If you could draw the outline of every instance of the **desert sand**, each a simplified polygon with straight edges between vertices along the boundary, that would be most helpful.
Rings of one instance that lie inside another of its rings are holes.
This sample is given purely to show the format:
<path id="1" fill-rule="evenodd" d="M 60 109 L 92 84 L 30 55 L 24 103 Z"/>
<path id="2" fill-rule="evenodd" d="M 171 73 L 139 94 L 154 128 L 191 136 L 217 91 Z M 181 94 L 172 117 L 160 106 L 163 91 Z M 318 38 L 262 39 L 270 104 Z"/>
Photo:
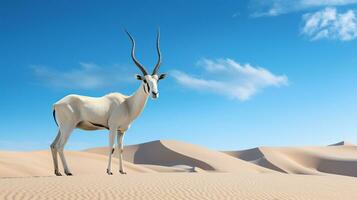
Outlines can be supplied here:
<path id="1" fill-rule="evenodd" d="M 213 150 L 200 146 L 177 141 L 170 141 L 164 140 L 126 146 L 124 157 L 125 161 L 124 165 L 127 175 L 118 175 L 118 161 L 115 157 L 113 164 L 113 176 L 108 176 L 106 172 L 107 160 L 107 148 L 94 148 L 81 151 L 65 151 L 69 165 L 74 175 L 73 177 L 57 177 L 53 175 L 52 157 L 49 150 L 25 152 L 0 151 L 0 199 L 260 199 L 264 200 L 283 199 L 334 199 L 357 199 L 357 146 L 345 142 L 337 143 L 333 145 L 316 147 L 261 147 L 245 150 L 221 152 Z"/>
<path id="2" fill-rule="evenodd" d="M 277 171 L 290 174 L 310 174 L 314 175 L 331 174 L 336 174 L 357 177 L 357 146 L 345 142 L 342 142 L 331 145 L 322 147 L 280 147 L 282 148 L 262 147 L 239 151 L 229 151 L 225 153 L 237 158 Z"/>

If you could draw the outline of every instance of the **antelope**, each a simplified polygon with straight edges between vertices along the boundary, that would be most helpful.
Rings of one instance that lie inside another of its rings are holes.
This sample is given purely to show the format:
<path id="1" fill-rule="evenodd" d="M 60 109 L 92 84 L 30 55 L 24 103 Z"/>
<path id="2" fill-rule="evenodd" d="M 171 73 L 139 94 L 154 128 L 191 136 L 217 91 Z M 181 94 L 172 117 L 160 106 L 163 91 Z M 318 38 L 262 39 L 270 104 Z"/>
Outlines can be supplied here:
<path id="1" fill-rule="evenodd" d="M 166 77 L 166 73 L 158 74 L 161 62 L 160 41 L 160 31 L 157 32 L 156 45 L 158 60 L 150 76 L 143 65 L 139 63 L 135 56 L 135 41 L 128 31 L 125 30 L 130 39 L 132 44 L 131 53 L 131 58 L 143 75 L 136 74 L 136 79 L 141 81 L 139 88 L 131 96 L 127 96 L 120 93 L 111 93 L 101 97 L 91 97 L 72 94 L 64 97 L 53 105 L 53 116 L 58 128 L 58 133 L 53 142 L 50 146 L 53 159 L 54 169 L 55 176 L 62 176 L 58 167 L 58 161 L 57 154 L 61 159 L 64 171 L 67 176 L 71 176 L 72 174 L 67 164 L 64 154 L 64 147 L 68 140 L 73 130 L 77 128 L 84 130 L 96 130 L 105 129 L 109 130 L 109 157 L 107 169 L 107 174 L 112 176 L 111 162 L 115 147 L 115 138 L 117 138 L 117 146 L 119 154 L 119 174 L 125 174 L 123 167 L 123 138 L 125 133 L 133 122 L 142 112 L 150 95 L 153 100 L 159 98 L 158 86 L 158 82 Z"/>

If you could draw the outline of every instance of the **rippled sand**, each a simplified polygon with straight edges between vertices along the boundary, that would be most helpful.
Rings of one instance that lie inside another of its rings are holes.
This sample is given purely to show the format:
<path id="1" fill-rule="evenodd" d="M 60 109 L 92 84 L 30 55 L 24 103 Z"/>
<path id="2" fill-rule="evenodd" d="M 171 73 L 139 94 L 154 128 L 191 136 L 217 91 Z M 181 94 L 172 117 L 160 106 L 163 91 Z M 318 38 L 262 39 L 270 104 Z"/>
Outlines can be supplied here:
<path id="1" fill-rule="evenodd" d="M 26 178 L 18 178 L 0 179 L 0 199 L 108 199 L 249 199 L 272 200 L 277 199 L 286 200 L 290 199 L 299 200 L 319 199 L 324 200 L 353 200 L 357 199 L 357 179 L 340 176 L 323 176 L 301 175 L 271 174 L 259 174 L 253 173 L 249 174 L 231 173 L 206 173 L 202 174 L 194 173 L 146 173 L 144 174 L 136 174 L 104 176 L 50 177 Z"/>

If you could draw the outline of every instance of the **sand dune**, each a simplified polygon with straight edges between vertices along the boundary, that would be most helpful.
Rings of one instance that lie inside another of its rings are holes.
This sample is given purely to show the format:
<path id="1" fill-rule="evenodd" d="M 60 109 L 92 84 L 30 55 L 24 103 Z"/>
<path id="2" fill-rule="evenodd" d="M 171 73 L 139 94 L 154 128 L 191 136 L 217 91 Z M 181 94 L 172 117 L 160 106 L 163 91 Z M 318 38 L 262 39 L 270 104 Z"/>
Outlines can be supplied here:
<path id="1" fill-rule="evenodd" d="M 294 148 L 290 147 L 283 147 L 279 148 L 269 147 L 263 147 L 240 151 L 230 151 L 224 152 L 230 155 L 243 160 L 248 161 L 257 165 L 281 172 L 292 174 L 336 174 L 357 177 L 357 146 L 355 146 L 350 143 L 342 142 L 324 147 L 298 147 Z"/>
<path id="2" fill-rule="evenodd" d="M 357 146 L 344 142 L 324 147 L 273 147 L 263 147 L 240 151 L 221 152 L 215 151 L 196 145 L 175 141 L 169 141 L 161 140 L 135 145 L 125 146 L 124 165 L 128 175 L 118 175 L 118 159 L 113 160 L 113 168 L 114 176 L 108 176 L 106 172 L 108 148 L 96 148 L 83 151 L 65 151 L 68 162 L 75 177 L 57 177 L 53 175 L 52 157 L 49 150 L 26 152 L 18 152 L 0 151 L 0 199 L 124 199 L 243 199 L 262 200 L 283 199 L 306 200 L 310 199 L 333 200 L 339 199 L 348 200 L 357 200 L 357 177 Z"/>
<path id="3" fill-rule="evenodd" d="M 127 173 L 146 172 L 223 172 L 246 173 L 274 173 L 281 172 L 291 174 L 311 174 L 309 175 L 334 174 L 357 177 L 357 147 L 349 143 L 343 142 L 328 146 L 322 147 L 262 147 L 239 151 L 220 152 L 212 150 L 200 146 L 182 142 L 161 140 L 135 145 L 126 146 L 124 153 L 124 165 Z M 0 151 L 0 177 L 48 176 L 53 176 L 53 171 L 52 160 L 50 151 L 44 150 L 45 151 L 19 152 Z M 70 168 L 75 175 L 105 175 L 108 158 L 107 159 L 108 150 L 106 147 L 89 149 L 84 151 L 65 151 Z M 118 159 L 113 159 L 113 172 L 118 172 Z M 115 155 L 117 158 L 117 151 Z"/>
<path id="4" fill-rule="evenodd" d="M 126 146 L 124 152 L 124 159 L 129 162 L 136 164 L 141 164 L 154 170 L 161 171 L 160 166 L 172 167 L 176 168 L 187 169 L 181 171 L 189 171 L 194 172 L 199 171 L 230 172 L 239 172 L 243 173 L 248 172 L 272 172 L 271 170 L 234 158 L 226 154 L 208 149 L 200 146 L 177 141 L 163 140 L 159 141 L 156 141 L 135 145 Z M 104 155 L 108 155 L 108 148 L 100 148 L 89 149 L 85 151 Z"/>

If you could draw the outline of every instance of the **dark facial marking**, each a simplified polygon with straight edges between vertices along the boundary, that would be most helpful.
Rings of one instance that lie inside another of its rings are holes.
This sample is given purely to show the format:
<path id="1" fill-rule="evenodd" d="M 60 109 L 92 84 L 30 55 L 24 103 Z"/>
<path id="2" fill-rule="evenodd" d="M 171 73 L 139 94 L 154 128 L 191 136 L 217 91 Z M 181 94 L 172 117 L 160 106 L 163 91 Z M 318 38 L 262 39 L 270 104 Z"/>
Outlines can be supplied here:
<path id="1" fill-rule="evenodd" d="M 143 86 L 144 91 L 147 95 L 147 92 L 144 84 Z"/>
<path id="2" fill-rule="evenodd" d="M 149 85 L 150 84 L 146 83 L 148 88 L 148 93 L 150 93 L 150 89 L 151 90 Z"/>
<path id="3" fill-rule="evenodd" d="M 145 84 L 143 86 L 143 88 L 146 94 L 149 94 L 150 92 L 150 87 L 147 81 L 146 80 L 145 78 L 143 81 Z M 148 91 L 146 90 L 145 83 L 147 87 Z"/>

